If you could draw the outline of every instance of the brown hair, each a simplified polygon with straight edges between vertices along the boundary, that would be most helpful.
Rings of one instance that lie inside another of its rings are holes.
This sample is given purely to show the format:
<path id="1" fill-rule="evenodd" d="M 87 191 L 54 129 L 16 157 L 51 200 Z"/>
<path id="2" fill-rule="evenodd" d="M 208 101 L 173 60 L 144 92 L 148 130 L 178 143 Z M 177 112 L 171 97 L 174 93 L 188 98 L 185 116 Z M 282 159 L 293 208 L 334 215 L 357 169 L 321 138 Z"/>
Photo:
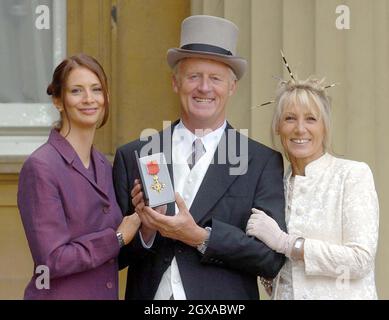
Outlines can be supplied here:
<path id="1" fill-rule="evenodd" d="M 65 102 L 64 97 L 64 89 L 66 85 L 66 82 L 71 71 L 79 67 L 83 67 L 89 70 L 95 74 L 98 78 L 101 84 L 104 98 L 104 115 L 101 123 L 98 128 L 101 128 L 107 121 L 109 114 L 109 108 L 108 87 L 107 78 L 103 68 L 98 61 L 94 58 L 90 56 L 83 53 L 80 53 L 67 58 L 60 63 L 56 68 L 53 74 L 52 81 L 47 89 L 47 94 L 53 96 L 53 98 L 60 99 L 64 107 L 64 111 L 67 117 Z M 57 126 L 60 128 L 62 127 L 62 114 L 61 119 Z"/>

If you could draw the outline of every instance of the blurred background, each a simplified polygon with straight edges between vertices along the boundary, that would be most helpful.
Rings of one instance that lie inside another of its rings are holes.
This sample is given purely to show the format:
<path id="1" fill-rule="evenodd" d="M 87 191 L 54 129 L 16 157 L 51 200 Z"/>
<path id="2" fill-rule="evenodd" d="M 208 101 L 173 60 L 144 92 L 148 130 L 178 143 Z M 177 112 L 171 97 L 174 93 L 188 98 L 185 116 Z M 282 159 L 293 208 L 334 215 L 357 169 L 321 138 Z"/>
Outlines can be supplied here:
<path id="1" fill-rule="evenodd" d="M 111 114 L 108 124 L 97 132 L 95 145 L 112 160 L 117 147 L 140 136 L 141 132 L 148 128 L 159 130 L 178 117 L 179 102 L 171 88 L 170 71 L 166 62 L 166 49 L 179 46 L 180 26 L 183 19 L 192 14 L 207 14 L 228 18 L 238 25 L 240 31 L 238 53 L 249 61 L 249 71 L 239 83 L 238 91 L 228 107 L 228 120 L 236 128 L 249 130 L 249 136 L 271 147 L 270 128 L 273 107 L 254 108 L 260 104 L 273 98 L 277 81 L 274 77 L 288 78 L 280 58 L 280 48 L 284 52 L 293 71 L 300 79 L 313 75 L 326 78 L 326 84 L 341 83 L 329 91 L 333 101 L 332 118 L 333 151 L 336 155 L 368 163 L 373 172 L 380 203 L 380 233 L 376 264 L 376 282 L 380 299 L 389 299 L 389 278 L 388 274 L 389 250 L 384 244 L 389 242 L 389 146 L 387 142 L 389 111 L 389 0 L 117 0 L 0 0 L 0 280 L 0 299 L 22 299 L 24 290 L 33 272 L 32 260 L 16 204 L 18 174 L 25 158 L 37 147 L 46 141 L 51 124 L 57 119 L 58 115 L 45 94 L 54 67 L 67 55 L 82 52 L 95 56 L 102 64 L 109 78 L 111 98 Z M 120 272 L 120 295 L 123 299 L 126 269 Z"/>

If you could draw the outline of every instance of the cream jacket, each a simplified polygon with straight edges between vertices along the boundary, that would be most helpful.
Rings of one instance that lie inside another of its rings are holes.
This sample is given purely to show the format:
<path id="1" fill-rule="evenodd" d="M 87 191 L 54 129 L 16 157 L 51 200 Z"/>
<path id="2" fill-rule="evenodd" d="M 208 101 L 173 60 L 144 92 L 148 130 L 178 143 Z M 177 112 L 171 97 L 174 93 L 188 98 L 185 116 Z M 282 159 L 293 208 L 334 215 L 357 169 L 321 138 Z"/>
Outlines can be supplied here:
<path id="1" fill-rule="evenodd" d="M 377 299 L 374 274 L 375 259 L 378 237 L 379 215 L 379 206 L 371 170 L 365 163 L 335 158 L 328 153 L 305 167 L 305 176 L 296 176 L 292 196 L 290 218 L 288 224 L 288 233 L 305 237 L 304 254 L 304 262 L 291 262 L 292 268 L 293 299 Z M 288 199 L 289 182 L 291 174 L 290 167 L 284 182 L 286 197 Z M 278 277 L 273 292 L 273 299 L 279 299 L 281 287 L 277 289 Z"/>

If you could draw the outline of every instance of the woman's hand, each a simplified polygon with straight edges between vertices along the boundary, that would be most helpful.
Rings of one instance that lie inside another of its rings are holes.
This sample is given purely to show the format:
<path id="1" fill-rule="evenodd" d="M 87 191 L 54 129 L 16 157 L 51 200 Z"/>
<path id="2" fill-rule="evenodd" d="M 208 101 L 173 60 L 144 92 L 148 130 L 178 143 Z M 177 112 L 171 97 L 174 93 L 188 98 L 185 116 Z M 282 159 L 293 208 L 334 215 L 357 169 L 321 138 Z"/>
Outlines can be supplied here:
<path id="1" fill-rule="evenodd" d="M 118 232 L 122 233 L 124 242 L 126 246 L 133 239 L 141 223 L 140 219 L 137 213 L 133 213 L 133 214 L 124 217 L 122 221 L 117 230 L 117 232 Z"/>
<path id="2" fill-rule="evenodd" d="M 289 257 L 295 241 L 297 237 L 289 235 L 280 229 L 276 221 L 269 216 L 264 212 L 260 210 L 253 208 L 252 211 L 253 214 L 249 218 L 246 229 L 246 233 L 251 236 L 255 236 L 255 237 L 263 242 L 270 248 Z"/>

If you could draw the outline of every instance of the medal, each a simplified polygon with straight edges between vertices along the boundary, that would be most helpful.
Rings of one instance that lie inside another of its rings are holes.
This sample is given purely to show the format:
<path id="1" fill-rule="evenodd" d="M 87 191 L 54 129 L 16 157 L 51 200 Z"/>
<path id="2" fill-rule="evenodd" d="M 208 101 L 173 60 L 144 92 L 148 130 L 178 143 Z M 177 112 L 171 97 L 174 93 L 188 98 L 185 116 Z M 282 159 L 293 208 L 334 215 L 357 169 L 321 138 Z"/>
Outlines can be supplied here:
<path id="1" fill-rule="evenodd" d="M 151 186 L 151 188 L 159 193 L 164 190 L 165 184 L 159 181 L 159 178 L 157 174 L 159 173 L 159 166 L 158 164 L 154 159 L 146 164 L 148 174 L 153 176 L 153 183 Z"/>

